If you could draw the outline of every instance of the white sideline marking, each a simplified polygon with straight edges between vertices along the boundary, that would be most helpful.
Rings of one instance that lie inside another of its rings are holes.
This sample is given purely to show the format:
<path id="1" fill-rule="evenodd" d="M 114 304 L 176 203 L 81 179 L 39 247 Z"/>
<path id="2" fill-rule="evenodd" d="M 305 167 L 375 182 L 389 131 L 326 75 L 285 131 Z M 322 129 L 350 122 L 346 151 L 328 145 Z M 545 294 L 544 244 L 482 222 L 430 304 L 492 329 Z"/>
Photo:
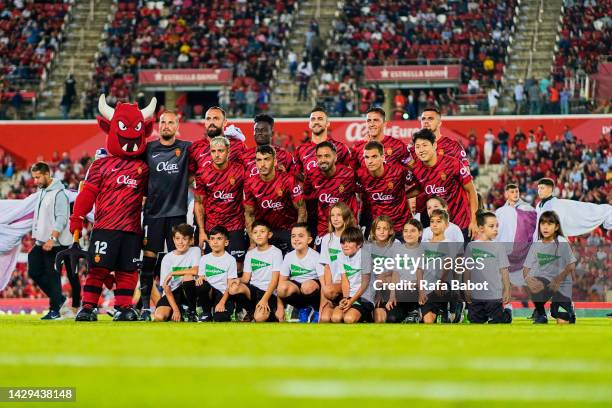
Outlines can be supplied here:
<path id="1" fill-rule="evenodd" d="M 26 365 L 31 366 L 47 365 L 54 366 L 85 367 L 161 367 L 210 368 L 274 368 L 350 370 L 365 369 L 393 369 L 397 370 L 414 369 L 434 370 L 463 369 L 479 371 L 504 371 L 556 372 L 577 373 L 612 372 L 612 365 L 603 362 L 580 360 L 562 360 L 526 358 L 467 358 L 463 359 L 424 357 L 363 357 L 352 359 L 340 356 L 182 356 L 122 356 L 63 354 L 30 354 L 24 355 L 0 354 L 0 366 Z"/>
<path id="2" fill-rule="evenodd" d="M 326 399 L 365 398 L 380 398 L 384 399 L 399 398 L 410 398 L 432 400 L 460 400 L 555 401 L 590 401 L 603 402 L 612 401 L 612 389 L 602 385 L 598 386 L 567 384 L 539 384 L 531 382 L 498 382 L 494 383 L 484 382 L 442 381 L 407 381 L 387 380 L 383 381 L 347 380 L 331 380 L 280 381 L 272 384 L 268 383 L 266 388 L 269 395 L 284 397 Z"/>

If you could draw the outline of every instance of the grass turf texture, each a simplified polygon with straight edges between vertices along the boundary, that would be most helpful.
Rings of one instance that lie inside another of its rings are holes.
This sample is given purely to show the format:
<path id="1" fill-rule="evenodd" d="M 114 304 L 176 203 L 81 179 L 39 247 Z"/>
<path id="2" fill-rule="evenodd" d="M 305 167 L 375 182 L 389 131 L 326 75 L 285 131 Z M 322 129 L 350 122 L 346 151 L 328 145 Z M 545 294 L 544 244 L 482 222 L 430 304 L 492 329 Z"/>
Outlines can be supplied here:
<path id="1" fill-rule="evenodd" d="M 400 407 L 411 401 L 423 407 L 515 406 L 561 407 L 609 406 L 612 402 L 612 319 L 581 319 L 577 325 L 534 325 L 520 317 L 511 325 L 354 325 L 270 324 L 116 323 L 107 318 L 92 324 L 69 321 L 41 322 L 38 316 L 1 316 L 0 321 L 0 386 L 76 386 L 77 402 L 53 403 L 52 407 L 194 407 L 283 406 L 298 407 L 389 406 Z M 50 405 L 39 403 L 0 403 L 0 406 L 37 407 Z"/>

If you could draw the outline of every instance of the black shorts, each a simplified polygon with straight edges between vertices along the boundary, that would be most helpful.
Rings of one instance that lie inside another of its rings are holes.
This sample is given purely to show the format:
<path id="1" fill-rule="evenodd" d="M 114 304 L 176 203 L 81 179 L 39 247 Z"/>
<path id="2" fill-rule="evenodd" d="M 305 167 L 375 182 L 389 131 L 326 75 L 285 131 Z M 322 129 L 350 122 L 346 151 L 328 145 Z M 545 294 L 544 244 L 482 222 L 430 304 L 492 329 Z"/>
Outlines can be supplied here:
<path id="1" fill-rule="evenodd" d="M 263 297 L 265 293 L 265 291 L 249 283 L 245 286 L 247 286 L 250 292 L 251 298 L 252 310 L 254 311 L 256 306 Z M 273 293 L 268 300 L 268 305 L 270 309 L 270 313 L 269 317 L 267 321 L 270 322 L 274 322 L 278 321 L 275 315 L 277 308 L 277 296 Z"/>
<path id="2" fill-rule="evenodd" d="M 175 217 L 170 217 L 154 218 L 144 217 L 143 222 L 143 229 L 144 233 L 143 240 L 143 250 L 156 253 L 163 252 L 172 252 L 175 248 L 172 236 L 172 231 L 173 227 L 182 223 L 186 223 L 186 216 L 177 216 Z"/>
<path id="3" fill-rule="evenodd" d="M 419 309 L 418 303 L 408 302 L 398 302 L 391 310 L 387 311 L 387 315 L 386 322 L 389 323 L 400 323 L 407 319 L 409 313 Z"/>
<path id="4" fill-rule="evenodd" d="M 186 304 L 186 300 L 182 285 L 175 288 L 172 292 L 175 302 L 180 309 L 182 305 Z M 158 301 L 155 308 L 164 307 L 171 307 L 171 306 L 165 293 Z"/>
<path id="5" fill-rule="evenodd" d="M 289 278 L 289 282 L 293 283 L 295 285 L 301 290 L 301 285 L 302 287 L 303 282 L 298 282 L 294 280 L 290 279 Z M 307 280 L 312 280 L 316 282 L 319 287 L 319 289 L 321 288 L 321 284 L 319 279 L 317 278 L 315 279 L 309 279 Z"/>
<path id="6" fill-rule="evenodd" d="M 536 294 L 531 295 L 533 302 L 545 302 L 551 299 L 553 303 L 566 304 L 571 304 L 572 301 L 571 298 L 565 296 L 558 291 L 554 292 L 548 288 L 550 281 L 549 279 L 542 277 L 534 277 L 538 280 L 543 283 L 544 289 L 540 292 Z"/>
<path id="7" fill-rule="evenodd" d="M 235 231 L 229 231 L 229 245 L 225 250 L 237 260 L 235 261 L 241 262 L 244 260 L 248 246 L 248 238 L 244 230 L 237 230 Z M 210 246 L 207 244 L 204 251 L 206 255 L 211 252 Z"/>
<path id="8" fill-rule="evenodd" d="M 92 267 L 99 267 L 108 269 L 112 271 L 123 271 L 128 272 L 137 270 L 140 259 L 140 254 L 142 246 L 142 236 L 136 233 L 114 230 L 94 229 L 91 234 L 88 252 L 90 253 L 92 260 Z"/>
<path id="9" fill-rule="evenodd" d="M 357 310 L 361 315 L 359 322 L 372 322 L 373 318 L 374 304 L 371 302 L 361 297 L 351 305 L 351 308 Z"/>
<path id="10" fill-rule="evenodd" d="M 475 300 L 468 304 L 468 318 L 471 323 L 511 323 L 511 314 L 504 312 L 502 301 L 500 300 Z"/>
<path id="11" fill-rule="evenodd" d="M 231 321 L 231 317 L 234 311 L 235 306 L 233 301 L 230 296 L 225 303 L 225 312 L 215 312 L 215 308 L 222 298 L 224 294 L 217 289 L 212 287 L 211 293 L 211 297 L 213 306 L 212 311 L 213 316 L 213 320 L 217 322 L 227 322 Z"/>
<path id="12" fill-rule="evenodd" d="M 426 303 L 421 306 L 421 311 L 423 315 L 425 315 L 430 312 L 439 315 L 447 312 L 448 308 L 448 296 L 444 294 L 440 295 L 435 292 L 430 292 L 427 296 L 428 298 Z"/>
<path id="13" fill-rule="evenodd" d="M 279 230 L 274 229 L 276 230 L 272 230 L 272 237 L 270 240 L 270 244 L 275 246 L 280 249 L 283 255 L 286 255 L 287 253 L 292 251 L 291 240 L 291 231 Z"/>

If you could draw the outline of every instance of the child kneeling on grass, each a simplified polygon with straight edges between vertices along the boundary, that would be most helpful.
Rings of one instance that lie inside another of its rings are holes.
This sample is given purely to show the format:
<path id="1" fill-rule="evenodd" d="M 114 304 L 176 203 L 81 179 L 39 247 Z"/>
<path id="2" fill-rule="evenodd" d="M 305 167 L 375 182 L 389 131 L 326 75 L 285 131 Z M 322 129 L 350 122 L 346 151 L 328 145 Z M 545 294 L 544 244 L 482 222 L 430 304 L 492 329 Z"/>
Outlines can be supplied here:
<path id="1" fill-rule="evenodd" d="M 362 252 L 368 252 L 362 250 L 364 239 L 360 229 L 355 227 L 349 227 L 344 230 L 341 237 L 342 254 L 339 255 L 338 259 L 341 275 L 341 280 L 343 297 L 338 306 L 334 310 L 332 316 L 332 322 L 337 323 L 346 323 L 371 322 L 374 308 L 370 286 L 370 255 Z M 365 258 L 366 262 L 362 262 Z"/>
<path id="2" fill-rule="evenodd" d="M 197 297 L 194 276 L 198 274 L 198 266 L 201 255 L 200 248 L 192 247 L 194 228 L 184 223 L 176 226 L 172 229 L 173 241 L 176 249 L 164 256 L 161 266 L 160 275 L 164 294 L 157 303 L 154 317 L 154 321 L 166 321 L 171 320 L 177 322 L 182 320 L 182 307 L 187 305 L 187 319 L 191 322 L 197 321 L 196 310 L 196 301 Z"/>
<path id="3" fill-rule="evenodd" d="M 229 244 L 229 232 L 224 226 L 216 226 L 208 232 L 208 242 L 211 252 L 201 258 L 199 264 L 199 274 L 196 280 L 198 303 L 202 308 L 203 312 L 199 319 L 200 322 L 214 321 L 219 322 L 229 322 L 234 311 L 234 303 L 229 294 L 229 288 L 238 284 L 236 259 L 227 252 L 226 248 Z"/>

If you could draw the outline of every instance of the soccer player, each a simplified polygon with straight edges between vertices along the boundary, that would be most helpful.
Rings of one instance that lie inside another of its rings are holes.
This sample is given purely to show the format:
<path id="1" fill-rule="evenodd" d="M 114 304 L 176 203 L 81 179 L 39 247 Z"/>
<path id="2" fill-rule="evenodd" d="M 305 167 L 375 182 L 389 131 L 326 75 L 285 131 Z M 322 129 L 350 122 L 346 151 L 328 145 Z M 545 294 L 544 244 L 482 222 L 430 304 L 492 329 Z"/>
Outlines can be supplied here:
<path id="1" fill-rule="evenodd" d="M 430 130 L 434 133 L 436 142 L 438 156 L 452 157 L 456 159 L 460 160 L 461 164 L 469 170 L 470 166 L 469 160 L 467 155 L 460 143 L 448 137 L 441 134 L 442 118 L 439 109 L 433 106 L 429 106 L 423 110 L 420 117 L 421 129 L 426 129 Z M 415 214 L 421 214 L 421 221 L 424 227 L 428 226 L 428 218 L 426 208 L 427 195 L 424 192 L 416 197 L 415 204 L 416 209 Z M 413 137 L 413 144 L 408 147 L 408 157 L 407 162 L 410 169 L 416 164 L 417 158 L 414 145 L 415 141 Z M 474 193 L 476 192 L 474 187 Z"/>
<path id="2" fill-rule="evenodd" d="M 247 246 L 245 231 L 243 200 L 244 170 L 241 165 L 229 161 L 229 153 L 230 143 L 228 139 L 223 136 L 217 136 L 210 141 L 210 152 L 212 159 L 212 163 L 196 176 L 195 201 L 194 205 L 195 219 L 199 229 L 200 248 L 208 238 L 206 232 L 218 225 L 222 225 L 228 229 L 230 243 L 228 247 L 228 252 L 237 259 L 239 272 L 242 264 Z M 210 252 L 207 246 L 206 251 Z"/>
<path id="3" fill-rule="evenodd" d="M 177 322 L 182 320 L 182 306 L 187 305 L 187 319 L 191 322 L 196 322 L 196 290 L 194 276 L 198 274 L 198 266 L 201 254 L 200 249 L 192 246 L 194 230 L 192 226 L 184 223 L 173 227 L 172 236 L 175 249 L 164 256 L 161 263 L 160 278 L 165 295 L 158 301 L 154 315 L 155 321 L 166 321 L 170 319 Z"/>
<path id="4" fill-rule="evenodd" d="M 258 147 L 263 146 L 271 146 L 272 142 L 274 119 L 270 116 L 266 114 L 258 114 L 254 120 L 254 138 L 256 146 L 244 150 L 241 160 L 245 168 L 247 177 L 254 177 L 258 174 L 258 170 L 256 160 L 256 152 Z M 277 169 L 287 173 L 292 173 L 293 167 L 295 160 L 292 154 L 285 149 L 280 147 L 273 147 L 276 153 Z"/>
<path id="5" fill-rule="evenodd" d="M 412 170 L 412 175 L 417 186 L 411 194 L 424 192 L 429 197 L 436 195 L 446 200 L 448 205 L 450 220 L 462 229 L 465 241 L 468 241 L 470 237 L 477 237 L 478 231 L 476 223 L 476 213 L 478 206 L 477 196 L 469 170 L 456 158 L 438 155 L 436 142 L 434 133 L 427 128 L 414 133 L 413 138 L 417 159 Z"/>
<path id="6" fill-rule="evenodd" d="M 213 106 L 206 111 L 204 124 L 206 135 L 201 139 L 193 143 L 189 150 L 189 173 L 195 176 L 204 168 L 212 162 L 210 147 L 210 142 L 214 137 L 224 136 L 224 130 L 227 125 L 226 113 L 221 107 Z M 230 141 L 229 160 L 236 163 L 241 163 L 242 156 L 246 148 L 245 144 L 240 140 L 232 138 Z"/>
<path id="7" fill-rule="evenodd" d="M 195 282 L 198 295 L 198 303 L 204 311 L 198 320 L 201 322 L 213 321 L 218 322 L 229 322 L 234 309 L 234 304 L 229 295 L 229 287 L 238 284 L 237 267 L 236 260 L 226 250 L 229 244 L 229 232 L 224 226 L 215 226 L 209 232 L 208 244 L 212 251 L 200 259 L 197 278 Z"/>
<path id="8" fill-rule="evenodd" d="M 158 253 L 175 250 L 171 231 L 175 226 L 186 222 L 188 203 L 189 176 L 188 171 L 188 149 L 192 143 L 175 138 L 179 129 L 178 116 L 173 111 L 166 111 L 159 117 L 159 139 L 148 143 L 146 148 L 145 155 L 150 171 L 147 194 L 144 208 L 143 221 L 144 236 L 143 241 L 143 260 L 140 278 L 140 288 L 142 305 L 141 320 L 151 321 L 150 301 L 154 278 L 154 271 Z M 155 290 L 156 297 L 158 301 L 159 296 Z"/>
<path id="9" fill-rule="evenodd" d="M 244 270 L 239 284 L 230 287 L 230 295 L 237 297 L 237 302 L 251 304 L 247 308 L 248 316 L 246 320 L 250 320 L 251 314 L 254 310 L 254 318 L 255 322 L 284 321 L 284 308 L 282 303 L 277 297 L 275 293 L 278 283 L 283 260 L 282 251 L 269 243 L 272 233 L 270 227 L 265 222 L 257 220 L 252 225 L 252 236 L 256 247 L 248 251 L 245 259 Z M 245 297 L 249 302 L 244 302 Z"/>
<path id="10" fill-rule="evenodd" d="M 299 310 L 299 322 L 318 321 L 320 302 L 320 280 L 323 274 L 323 266 L 319 261 L 320 256 L 318 252 L 309 247 L 312 237 L 305 223 L 296 223 L 291 231 L 291 244 L 294 250 L 285 256 L 282 264 L 277 292 L 283 303 L 291 305 Z"/>
<path id="11" fill-rule="evenodd" d="M 343 231 L 347 228 L 356 226 L 355 216 L 349 207 L 343 201 L 331 206 L 328 224 L 328 233 L 322 238 L 320 248 L 320 263 L 324 269 L 324 274 L 321 280 L 322 286 L 322 299 L 319 312 L 319 322 L 330 322 L 333 310 L 338 304 L 341 298 L 342 292 L 340 272 L 338 268 L 338 257 L 342 250 L 340 240 Z"/>
<path id="12" fill-rule="evenodd" d="M 296 164 L 295 169 L 295 173 L 302 181 L 307 182 L 316 172 L 318 165 L 317 156 L 316 152 L 318 144 L 326 141 L 332 144 L 336 152 L 337 162 L 346 166 L 350 166 L 350 149 L 343 143 L 334 139 L 328 135 L 330 124 L 327 113 L 323 107 L 316 107 L 311 110 L 309 121 L 309 128 L 311 132 L 310 140 L 303 143 L 297 147 L 295 154 Z M 309 228 L 313 236 L 317 236 L 317 198 L 308 194 L 305 197 L 307 207 Z"/>
<path id="13" fill-rule="evenodd" d="M 498 223 L 494 213 L 485 211 L 478 211 L 477 218 L 480 234 L 478 239 L 469 243 L 466 249 L 467 258 L 482 262 L 482 268 L 479 264 L 466 270 L 464 278 L 466 283 L 481 284 L 487 284 L 486 289 L 467 290 L 465 295 L 468 303 L 468 317 L 471 323 L 512 323 L 512 310 L 503 306 L 510 301 L 509 261 L 504 246 L 499 243 L 494 242 L 498 232 Z"/>
<path id="14" fill-rule="evenodd" d="M 319 246 L 322 238 L 327 232 L 329 213 L 330 208 L 335 204 L 339 202 L 343 202 L 347 204 L 354 214 L 357 214 L 357 207 L 355 177 L 354 171 L 349 167 L 337 163 L 337 154 L 335 145 L 329 141 L 325 141 L 318 144 L 316 149 L 317 167 L 310 176 L 305 179 L 304 190 L 307 197 L 314 197 L 317 201 L 317 237 L 315 244 Z"/>
<path id="15" fill-rule="evenodd" d="M 271 244 L 279 248 L 284 254 L 290 251 L 291 243 L 291 226 L 297 222 L 306 222 L 307 218 L 302 186 L 293 176 L 276 169 L 277 162 L 275 149 L 269 145 L 262 145 L 257 147 L 256 158 L 258 172 L 256 176 L 247 178 L 244 187 L 245 198 L 244 202 L 245 220 L 247 231 L 251 235 L 251 227 L 255 219 L 265 221 L 272 227 L 272 235 Z"/>
<path id="16" fill-rule="evenodd" d="M 366 114 L 366 121 L 367 129 L 366 138 L 355 143 L 351 150 L 351 166 L 356 170 L 366 165 L 364 155 L 367 145 L 371 142 L 378 142 L 383 146 L 385 163 L 388 164 L 404 165 L 408 159 L 408 154 L 407 147 L 401 140 L 384 134 L 386 115 L 384 110 L 379 107 L 371 107 Z"/>
<path id="17" fill-rule="evenodd" d="M 452 242 L 464 243 L 464 238 L 462 230 L 455 224 L 449 221 L 448 227 L 444 232 L 445 237 Z M 442 209 L 448 212 L 448 204 L 445 200 L 440 197 L 436 196 L 431 196 L 427 201 L 427 211 L 428 217 L 431 216 L 432 211 L 436 209 Z M 428 227 L 423 230 L 422 238 L 422 242 L 428 242 L 431 240 L 433 233 L 432 235 L 431 227 Z"/>
<path id="18" fill-rule="evenodd" d="M 401 239 L 402 228 L 411 216 L 406 191 L 406 179 L 409 171 L 401 165 L 387 163 L 383 145 L 377 141 L 371 141 L 363 146 L 363 155 L 364 165 L 359 168 L 356 175 L 364 206 L 363 213 L 369 208 L 369 219 L 385 215 L 390 217 L 392 221 L 392 228 L 397 237 Z M 369 233 L 370 226 L 367 222 L 361 225 Z"/>
<path id="19" fill-rule="evenodd" d="M 364 239 L 360 229 L 355 227 L 351 227 L 344 230 L 341 237 L 342 252 L 339 256 L 339 263 L 341 267 L 341 273 L 343 297 L 338 306 L 334 309 L 332 317 L 332 322 L 337 323 L 347 323 L 372 322 L 372 313 L 374 308 L 370 286 L 371 273 L 368 261 L 363 262 L 364 259 L 369 259 L 370 254 L 362 250 Z"/>
<path id="20" fill-rule="evenodd" d="M 554 211 L 544 211 L 538 221 L 538 241 L 533 243 L 526 258 L 523 271 L 524 278 L 535 306 L 535 315 L 533 319 L 533 324 L 547 324 L 548 320 L 544 306 L 547 301 L 552 299 L 550 310 L 551 316 L 556 319 L 558 324 L 575 323 L 576 319 L 571 299 L 572 291 L 572 275 L 575 269 L 576 261 L 568 242 L 564 236 L 559 217 Z"/>

